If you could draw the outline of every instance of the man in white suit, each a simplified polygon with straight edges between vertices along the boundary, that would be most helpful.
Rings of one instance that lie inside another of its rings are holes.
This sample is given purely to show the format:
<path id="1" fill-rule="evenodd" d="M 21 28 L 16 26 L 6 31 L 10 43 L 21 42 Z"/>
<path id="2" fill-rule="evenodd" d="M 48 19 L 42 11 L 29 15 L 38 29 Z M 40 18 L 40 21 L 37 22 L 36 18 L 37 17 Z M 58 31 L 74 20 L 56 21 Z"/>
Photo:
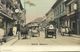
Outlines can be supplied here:
<path id="1" fill-rule="evenodd" d="M 17 34 L 17 27 L 15 25 L 13 28 L 13 35 L 16 36 Z"/>

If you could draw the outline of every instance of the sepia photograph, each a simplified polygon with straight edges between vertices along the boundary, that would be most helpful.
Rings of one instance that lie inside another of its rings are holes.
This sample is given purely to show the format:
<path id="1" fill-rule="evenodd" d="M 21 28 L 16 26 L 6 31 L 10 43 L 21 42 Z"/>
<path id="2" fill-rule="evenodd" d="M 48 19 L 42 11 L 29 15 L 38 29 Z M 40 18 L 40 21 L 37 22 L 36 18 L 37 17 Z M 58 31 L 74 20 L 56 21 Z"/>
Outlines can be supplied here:
<path id="1" fill-rule="evenodd" d="M 0 0 L 0 52 L 18 52 L 16 51 L 20 52 L 33 51 L 80 51 L 80 0 Z"/>

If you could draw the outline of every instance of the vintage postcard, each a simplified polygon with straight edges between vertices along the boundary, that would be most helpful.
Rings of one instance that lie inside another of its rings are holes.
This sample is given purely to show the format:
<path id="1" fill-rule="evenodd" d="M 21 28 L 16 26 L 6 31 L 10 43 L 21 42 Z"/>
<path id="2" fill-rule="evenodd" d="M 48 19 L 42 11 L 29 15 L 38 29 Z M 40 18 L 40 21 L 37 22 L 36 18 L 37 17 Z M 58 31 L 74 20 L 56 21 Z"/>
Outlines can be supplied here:
<path id="1" fill-rule="evenodd" d="M 0 52 L 18 52 L 35 51 L 80 51 L 80 0 L 0 0 Z"/>

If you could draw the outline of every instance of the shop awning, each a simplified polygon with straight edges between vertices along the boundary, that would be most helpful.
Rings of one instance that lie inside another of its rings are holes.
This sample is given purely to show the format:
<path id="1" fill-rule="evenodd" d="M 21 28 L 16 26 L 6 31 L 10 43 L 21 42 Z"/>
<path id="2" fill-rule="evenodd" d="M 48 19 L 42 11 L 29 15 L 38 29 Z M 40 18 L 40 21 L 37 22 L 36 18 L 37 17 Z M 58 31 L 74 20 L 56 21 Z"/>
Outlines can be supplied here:
<path id="1" fill-rule="evenodd" d="M 13 18 L 5 14 L 0 11 L 0 16 L 7 17 L 9 19 L 13 20 Z"/>

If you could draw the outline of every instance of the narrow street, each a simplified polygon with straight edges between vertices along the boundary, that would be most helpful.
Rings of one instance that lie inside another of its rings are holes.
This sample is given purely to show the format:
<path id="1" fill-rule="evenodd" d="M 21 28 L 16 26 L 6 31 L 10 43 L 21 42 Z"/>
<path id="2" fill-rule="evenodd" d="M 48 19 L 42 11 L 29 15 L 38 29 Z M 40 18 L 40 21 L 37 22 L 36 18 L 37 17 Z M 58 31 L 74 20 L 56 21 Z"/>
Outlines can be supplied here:
<path id="1" fill-rule="evenodd" d="M 10 52 L 15 50 L 16 51 L 18 50 L 18 52 L 24 49 L 27 50 L 29 49 L 27 48 L 28 49 L 24 48 L 30 46 L 35 46 L 39 47 L 40 46 L 46 46 L 44 47 L 47 49 L 45 49 L 41 48 L 42 50 L 51 50 L 51 48 L 53 49 L 52 50 L 58 49 L 58 47 L 55 46 L 62 46 L 60 47 L 59 48 L 59 50 L 62 49 L 61 51 L 64 50 L 64 45 L 65 46 L 72 46 L 71 48 L 69 47 L 65 47 L 65 49 L 69 50 L 68 49 L 68 48 L 73 49 L 70 51 L 75 50 L 80 50 L 80 5 L 80 0 L 0 0 L 0 52 L 7 52 L 5 51 Z M 35 47 L 31 47 L 30 50 L 32 51 L 34 49 L 39 50 L 39 49 Z M 50 47 L 46 47 L 47 46 L 53 46 L 54 48 Z M 19 46 L 24 46 L 20 48 L 22 49 L 19 49 L 20 47 Z M 16 47 L 14 46 L 18 46 L 19 47 L 18 48 Z M 75 46 L 79 46 L 79 47 L 73 47 Z M 14 48 L 9 48 L 9 47 L 13 47 Z M 48 49 L 47 48 L 50 48 Z"/>
<path id="2" fill-rule="evenodd" d="M 80 45 L 80 38 L 78 37 L 70 36 L 72 37 L 66 36 L 57 35 L 57 36 L 56 40 L 55 37 L 51 38 L 45 38 L 45 36 L 44 32 L 41 32 L 40 35 L 40 37 L 32 37 L 29 39 L 20 39 L 19 41 L 17 37 L 16 37 L 12 40 L 8 42 L 3 44 L 2 46 L 20 46 L 33 45 Z"/>

